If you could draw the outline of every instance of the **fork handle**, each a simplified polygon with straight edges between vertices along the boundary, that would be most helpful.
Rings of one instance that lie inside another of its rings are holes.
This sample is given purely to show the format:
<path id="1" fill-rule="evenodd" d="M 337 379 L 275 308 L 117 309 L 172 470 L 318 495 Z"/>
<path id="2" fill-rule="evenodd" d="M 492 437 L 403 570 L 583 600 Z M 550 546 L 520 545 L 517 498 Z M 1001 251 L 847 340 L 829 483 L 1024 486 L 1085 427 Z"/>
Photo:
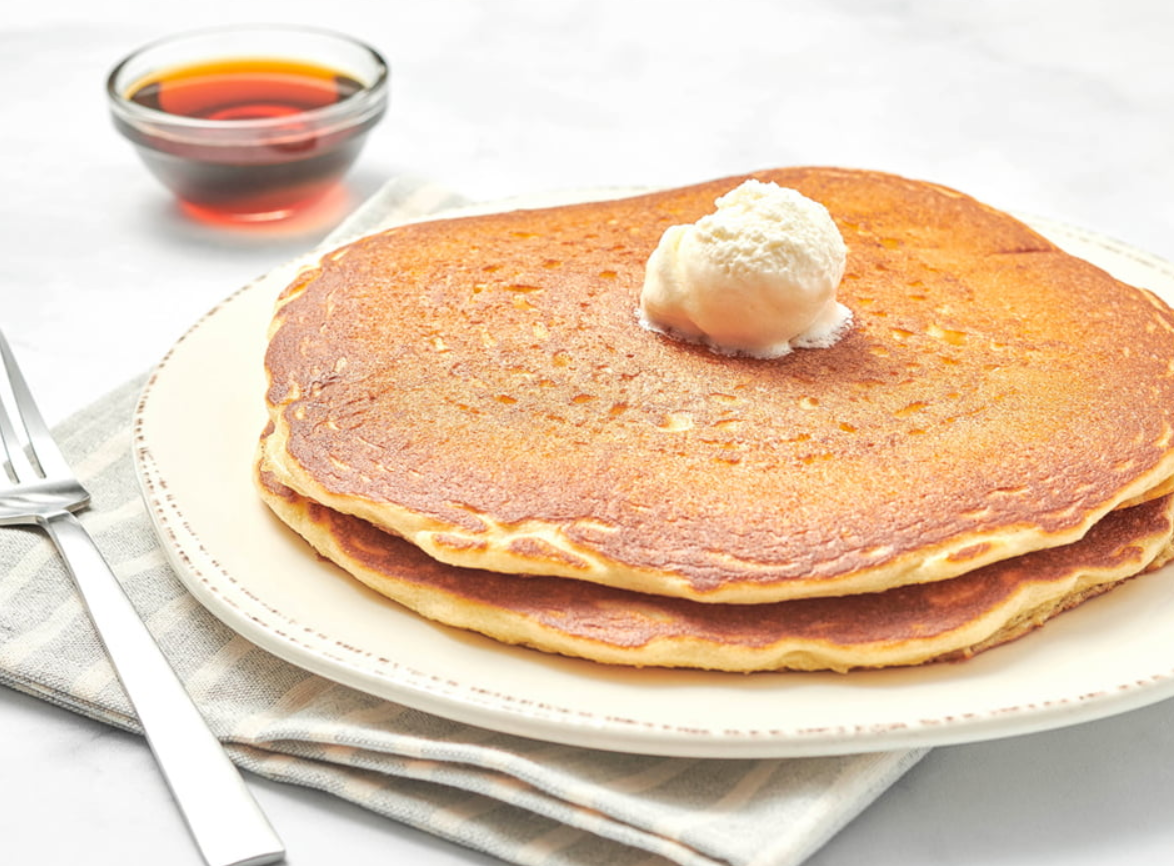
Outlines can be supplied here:
<path id="1" fill-rule="evenodd" d="M 43 525 L 59 550 L 88 609 L 117 674 L 145 732 L 146 738 L 202 855 L 209 866 L 260 866 L 282 860 L 285 848 L 217 739 L 214 737 L 85 528 L 72 513 L 65 511 L 43 519 Z"/>

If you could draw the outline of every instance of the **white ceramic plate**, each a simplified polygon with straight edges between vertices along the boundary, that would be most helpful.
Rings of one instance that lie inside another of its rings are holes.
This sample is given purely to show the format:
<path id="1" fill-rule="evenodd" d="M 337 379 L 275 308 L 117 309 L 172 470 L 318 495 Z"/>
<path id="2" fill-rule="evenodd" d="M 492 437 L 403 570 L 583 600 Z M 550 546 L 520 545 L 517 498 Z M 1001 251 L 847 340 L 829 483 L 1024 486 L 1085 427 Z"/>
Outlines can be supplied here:
<path id="1" fill-rule="evenodd" d="M 253 492 L 251 473 L 254 445 L 264 423 L 262 354 L 273 301 L 297 268 L 293 262 L 233 296 L 199 322 L 170 352 L 149 382 L 138 410 L 135 447 L 138 470 L 160 537 L 179 575 L 196 598 L 233 629 L 279 657 L 332 680 L 415 708 L 483 727 L 555 742 L 640 753 L 708 757 L 779 757 L 853 752 L 955 743 L 1039 731 L 1119 713 L 1174 695 L 1174 572 L 1170 568 L 1136 581 L 1059 618 L 1034 635 L 961 664 L 850 674 L 732 674 L 613 668 L 512 647 L 422 620 L 355 582 L 319 558 L 271 515 Z M 1174 298 L 1174 266 L 1122 244 L 1050 221 L 1029 220 L 1058 243 L 1132 283 Z"/>

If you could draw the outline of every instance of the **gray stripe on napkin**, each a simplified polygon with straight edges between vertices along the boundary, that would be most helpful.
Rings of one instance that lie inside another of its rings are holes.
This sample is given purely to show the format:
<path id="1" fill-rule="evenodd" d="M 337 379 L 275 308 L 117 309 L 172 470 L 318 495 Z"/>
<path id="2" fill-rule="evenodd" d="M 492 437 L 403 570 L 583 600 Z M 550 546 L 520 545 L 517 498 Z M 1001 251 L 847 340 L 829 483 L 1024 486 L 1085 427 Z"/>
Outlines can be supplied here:
<path id="1" fill-rule="evenodd" d="M 923 751 L 779 760 L 702 760 L 627 755 L 558 745 L 500 734 L 421 713 L 311 675 L 261 650 L 224 626 L 185 591 L 160 550 L 138 488 L 131 453 L 131 420 L 143 380 L 128 383 L 70 418 L 57 431 L 64 450 L 93 495 L 93 506 L 82 516 L 132 600 L 235 762 L 264 777 L 327 791 L 380 814 L 513 863 L 552 866 L 645 866 L 674 863 L 690 866 L 792 866 L 804 860 L 918 760 Z M 0 682 L 81 714 L 138 733 L 138 725 L 68 578 L 48 539 L 33 529 L 0 528 Z M 460 201 L 441 188 L 407 177 L 392 181 L 329 238 L 327 246 Z"/>

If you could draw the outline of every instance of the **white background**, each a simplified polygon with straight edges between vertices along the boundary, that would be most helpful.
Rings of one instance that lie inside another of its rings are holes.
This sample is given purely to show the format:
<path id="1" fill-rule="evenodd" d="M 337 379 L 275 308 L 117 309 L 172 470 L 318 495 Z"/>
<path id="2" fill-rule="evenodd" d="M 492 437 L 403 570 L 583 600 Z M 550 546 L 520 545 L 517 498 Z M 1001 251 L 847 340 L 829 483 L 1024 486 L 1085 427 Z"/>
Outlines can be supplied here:
<path id="1" fill-rule="evenodd" d="M 957 187 L 997 206 L 1084 226 L 1174 260 L 1174 6 L 1162 0 L 986 2 L 585 2 L 201 1 L 197 3 L 59 1 L 11 4 L 0 21 L 0 320 L 53 422 L 154 364 L 193 321 L 241 285 L 311 246 L 331 227 L 325 223 L 249 233 L 220 233 L 186 222 L 113 130 L 102 98 L 105 73 L 139 43 L 179 30 L 232 21 L 295 21 L 346 30 L 377 45 L 392 63 L 391 107 L 348 181 L 352 206 L 397 173 L 427 176 L 477 200 L 557 189 L 687 183 L 782 164 L 830 164 L 888 170 Z M 1174 705 L 1170 702 L 1108 720 L 1046 734 L 936 750 L 809 862 L 813 865 L 1146 864 L 1171 862 L 1174 846 Z M 9 691 L 0 691 L 0 863 L 198 864 L 143 742 Z M 253 786 L 289 846 L 292 864 L 483 864 L 494 862 L 322 795 L 252 779 Z"/>

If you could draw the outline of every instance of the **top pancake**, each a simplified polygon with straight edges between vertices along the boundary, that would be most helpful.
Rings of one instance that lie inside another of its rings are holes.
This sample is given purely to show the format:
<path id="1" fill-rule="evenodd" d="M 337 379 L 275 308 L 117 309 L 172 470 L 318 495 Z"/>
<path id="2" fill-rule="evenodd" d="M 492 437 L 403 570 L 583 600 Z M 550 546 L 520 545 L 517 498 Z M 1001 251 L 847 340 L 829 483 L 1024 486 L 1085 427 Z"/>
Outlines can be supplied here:
<path id="1" fill-rule="evenodd" d="M 1143 496 L 1174 474 L 1174 444 L 1167 407 L 1174 405 L 1174 318 L 1162 302 L 1063 252 L 1020 222 L 951 189 L 873 172 L 804 167 L 755 173 L 827 205 L 849 248 L 847 270 L 838 296 L 856 316 L 853 330 L 831 349 L 803 350 L 773 361 L 723 356 L 640 328 L 636 314 L 645 261 L 667 226 L 697 220 L 744 177 L 614 201 L 406 225 L 356 242 L 300 275 L 279 299 L 266 356 L 273 435 L 267 441 L 267 464 L 281 482 L 314 500 L 401 534 L 444 562 L 499 571 L 560 575 L 646 592 L 717 602 L 761 603 L 799 597 L 863 592 L 951 577 L 1003 558 L 1076 540 L 1109 510 Z"/>

